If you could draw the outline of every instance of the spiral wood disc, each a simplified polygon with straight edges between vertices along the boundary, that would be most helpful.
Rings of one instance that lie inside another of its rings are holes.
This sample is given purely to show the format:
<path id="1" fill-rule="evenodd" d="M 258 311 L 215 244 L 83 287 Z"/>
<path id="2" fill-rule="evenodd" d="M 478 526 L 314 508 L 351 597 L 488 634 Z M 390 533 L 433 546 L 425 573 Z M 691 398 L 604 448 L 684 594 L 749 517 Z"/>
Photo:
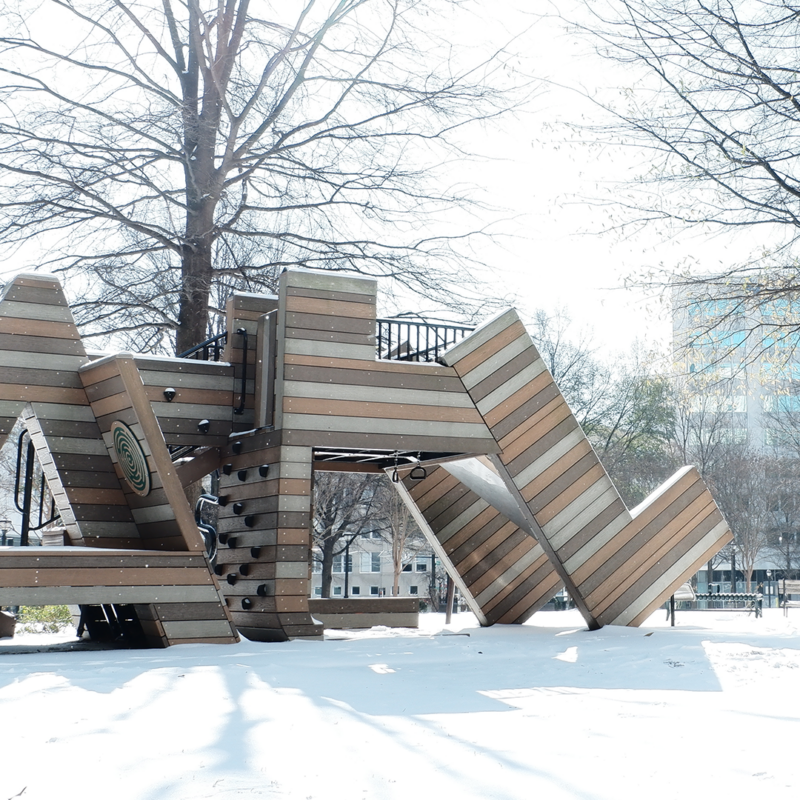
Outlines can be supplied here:
<path id="1" fill-rule="evenodd" d="M 136 436 L 130 427 L 123 422 L 115 421 L 111 426 L 114 447 L 117 458 L 118 464 L 126 480 L 132 489 L 137 495 L 144 496 L 148 495 L 151 489 L 150 475 L 145 454 Z"/>

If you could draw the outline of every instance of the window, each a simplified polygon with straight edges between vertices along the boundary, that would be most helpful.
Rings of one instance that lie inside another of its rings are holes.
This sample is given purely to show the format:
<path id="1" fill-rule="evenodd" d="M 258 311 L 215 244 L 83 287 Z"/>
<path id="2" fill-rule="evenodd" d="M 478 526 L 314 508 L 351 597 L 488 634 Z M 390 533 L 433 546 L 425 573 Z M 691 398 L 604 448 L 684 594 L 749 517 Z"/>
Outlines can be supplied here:
<path id="1" fill-rule="evenodd" d="M 361 573 L 380 572 L 381 570 L 381 553 L 361 553 Z"/>
<path id="2" fill-rule="evenodd" d="M 736 444 L 742 444 L 746 442 L 748 437 L 748 432 L 746 428 L 736 427 L 720 430 L 720 441 Z"/>
<path id="3" fill-rule="evenodd" d="M 322 595 L 322 591 L 321 587 L 315 587 L 314 590 L 314 596 L 319 597 Z"/>
<path id="4" fill-rule="evenodd" d="M 418 595 L 418 586 L 414 585 L 413 585 L 409 587 L 409 594 L 413 596 Z"/>
<path id="5" fill-rule="evenodd" d="M 763 398 L 763 406 L 765 411 L 781 413 L 795 413 L 800 411 L 800 396 L 796 395 L 780 395 L 776 396 L 768 396 Z"/>
<path id="6" fill-rule="evenodd" d="M 428 568 L 428 559 L 425 557 L 419 557 L 419 555 L 416 559 L 416 572 L 427 572 Z"/>
<path id="7" fill-rule="evenodd" d="M 370 595 L 376 596 L 379 595 L 379 587 L 377 586 L 371 586 L 370 589 Z"/>
<path id="8" fill-rule="evenodd" d="M 374 539 L 381 539 L 382 537 L 380 531 L 371 531 L 371 538 Z"/>
<path id="9" fill-rule="evenodd" d="M 404 564 L 402 568 L 403 573 L 404 572 L 411 572 L 412 570 L 412 565 L 409 561 L 408 563 Z"/>
<path id="10" fill-rule="evenodd" d="M 333 557 L 332 570 L 333 573 L 344 573 L 344 555 L 339 555 Z M 347 572 L 352 572 L 352 556 L 347 556 Z"/>
<path id="11" fill-rule="evenodd" d="M 336 596 L 341 596 L 342 594 L 342 587 L 340 586 L 337 586 L 333 587 L 333 595 Z"/>
<path id="12" fill-rule="evenodd" d="M 321 553 L 317 553 L 315 552 L 312 557 L 312 573 L 318 574 L 322 572 Z"/>
<path id="13" fill-rule="evenodd" d="M 744 343 L 747 337 L 747 331 L 740 331 L 728 332 L 715 329 L 708 331 L 700 330 L 694 331 L 689 334 L 688 343 L 690 347 L 697 348 L 712 347 L 730 350 L 740 346 Z"/>
<path id="14" fill-rule="evenodd" d="M 746 395 L 726 396 L 704 394 L 702 395 L 694 395 L 690 400 L 690 411 L 694 413 L 742 413 L 747 411 L 747 399 Z"/>
<path id="15" fill-rule="evenodd" d="M 360 586 L 353 586 L 351 589 L 351 594 L 354 596 L 360 595 Z"/>

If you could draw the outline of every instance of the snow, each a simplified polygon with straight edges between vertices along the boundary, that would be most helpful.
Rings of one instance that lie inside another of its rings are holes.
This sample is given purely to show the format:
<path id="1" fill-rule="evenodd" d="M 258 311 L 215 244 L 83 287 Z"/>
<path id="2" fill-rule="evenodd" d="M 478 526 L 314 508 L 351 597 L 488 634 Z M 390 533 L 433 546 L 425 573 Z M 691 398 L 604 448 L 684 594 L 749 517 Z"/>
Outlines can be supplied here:
<path id="1" fill-rule="evenodd" d="M 420 630 L 375 628 L 364 632 L 330 632 L 325 641 L 298 641 L 280 644 L 184 645 L 162 650 L 57 650 L 53 645 L 71 639 L 64 635 L 27 635 L 0 642 L 0 706 L 5 754 L 0 771 L 0 798 L 162 799 L 311 798 L 450 798 L 623 800 L 627 798 L 762 796 L 775 800 L 797 797 L 800 769 L 796 754 L 800 738 L 800 611 L 766 610 L 763 620 L 737 613 L 678 612 L 678 627 L 669 628 L 660 609 L 639 629 L 611 627 L 589 632 L 576 612 L 541 612 L 525 625 L 479 628 L 471 613 L 457 614 L 448 628 L 440 615 L 420 615 Z"/>

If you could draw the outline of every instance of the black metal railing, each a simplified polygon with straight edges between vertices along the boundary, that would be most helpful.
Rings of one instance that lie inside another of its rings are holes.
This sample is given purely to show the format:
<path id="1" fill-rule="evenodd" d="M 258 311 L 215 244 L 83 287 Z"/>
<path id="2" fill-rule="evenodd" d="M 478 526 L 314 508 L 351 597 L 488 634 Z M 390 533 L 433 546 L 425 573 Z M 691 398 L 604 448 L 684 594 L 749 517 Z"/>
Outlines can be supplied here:
<path id="1" fill-rule="evenodd" d="M 183 358 L 216 362 L 220 361 L 221 355 L 228 340 L 228 330 L 179 354 L 177 358 Z M 241 378 L 240 401 L 234 408 L 234 414 L 241 415 L 244 411 L 246 398 L 247 376 L 248 330 L 242 327 L 236 330 L 236 334 L 242 337 L 242 358 L 240 370 Z"/>
<path id="2" fill-rule="evenodd" d="M 212 361 L 216 362 L 221 360 L 222 353 L 227 342 L 228 333 L 226 331 L 201 343 L 179 354 L 178 358 L 189 358 L 206 361 Z"/>
<path id="3" fill-rule="evenodd" d="M 460 341 L 475 329 L 470 327 L 439 323 L 414 322 L 397 319 L 377 319 L 377 346 L 378 358 L 393 360 L 427 362 L 436 362 L 449 347 Z"/>
<path id="4" fill-rule="evenodd" d="M 40 530 L 60 517 L 53 497 L 35 451 L 35 447 L 27 430 L 23 429 L 18 437 L 14 490 L 14 503 L 21 516 L 20 546 L 30 545 L 30 534 Z"/>

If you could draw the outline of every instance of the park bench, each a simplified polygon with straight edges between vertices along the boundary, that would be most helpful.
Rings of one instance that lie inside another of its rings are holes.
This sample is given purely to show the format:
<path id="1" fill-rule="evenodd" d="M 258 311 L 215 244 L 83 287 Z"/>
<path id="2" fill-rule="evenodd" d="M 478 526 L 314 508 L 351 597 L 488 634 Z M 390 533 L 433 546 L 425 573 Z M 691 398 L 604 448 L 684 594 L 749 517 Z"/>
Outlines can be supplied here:
<path id="1" fill-rule="evenodd" d="M 763 601 L 761 593 L 735 593 L 731 592 L 721 593 L 708 592 L 706 593 L 696 593 L 694 598 L 698 601 L 704 600 L 710 604 L 705 608 L 698 607 L 694 610 L 703 611 L 740 611 L 755 612 L 756 619 L 762 616 Z"/>
<path id="2" fill-rule="evenodd" d="M 794 595 L 800 595 L 800 580 L 789 580 L 783 579 L 782 584 L 783 602 L 781 604 L 784 610 L 784 614 L 787 615 L 789 608 L 800 608 L 800 600 L 788 600 L 789 596 Z"/>

